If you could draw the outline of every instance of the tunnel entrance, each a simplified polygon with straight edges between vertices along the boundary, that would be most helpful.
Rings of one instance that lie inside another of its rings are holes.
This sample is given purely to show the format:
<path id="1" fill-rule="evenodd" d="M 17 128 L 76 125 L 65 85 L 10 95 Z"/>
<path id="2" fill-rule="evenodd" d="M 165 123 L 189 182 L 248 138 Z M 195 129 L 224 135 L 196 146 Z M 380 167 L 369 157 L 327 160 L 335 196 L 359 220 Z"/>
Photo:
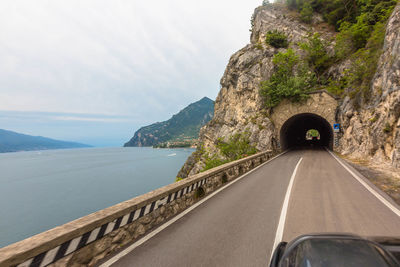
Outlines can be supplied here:
<path id="1" fill-rule="evenodd" d="M 327 147 L 332 150 L 333 148 L 333 131 L 331 126 L 327 120 L 320 116 L 315 114 L 309 113 L 303 113 L 290 117 L 282 126 L 280 132 L 280 142 L 282 150 L 285 150 L 291 148 L 316 147 Z"/>

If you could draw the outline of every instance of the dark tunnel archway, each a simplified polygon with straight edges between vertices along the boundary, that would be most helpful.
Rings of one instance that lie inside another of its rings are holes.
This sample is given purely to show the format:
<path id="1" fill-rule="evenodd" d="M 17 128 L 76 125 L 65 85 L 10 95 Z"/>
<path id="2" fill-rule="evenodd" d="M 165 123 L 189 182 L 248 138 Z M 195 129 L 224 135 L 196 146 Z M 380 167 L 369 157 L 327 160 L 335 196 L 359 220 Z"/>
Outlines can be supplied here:
<path id="1" fill-rule="evenodd" d="M 293 116 L 286 121 L 281 128 L 280 133 L 280 142 L 282 150 L 299 147 L 327 147 L 332 150 L 333 148 L 333 132 L 332 127 L 328 121 L 322 117 L 318 115 L 310 113 L 304 113 Z M 319 139 L 307 140 L 306 137 L 307 130 L 314 129 L 318 131 L 320 135 Z"/>

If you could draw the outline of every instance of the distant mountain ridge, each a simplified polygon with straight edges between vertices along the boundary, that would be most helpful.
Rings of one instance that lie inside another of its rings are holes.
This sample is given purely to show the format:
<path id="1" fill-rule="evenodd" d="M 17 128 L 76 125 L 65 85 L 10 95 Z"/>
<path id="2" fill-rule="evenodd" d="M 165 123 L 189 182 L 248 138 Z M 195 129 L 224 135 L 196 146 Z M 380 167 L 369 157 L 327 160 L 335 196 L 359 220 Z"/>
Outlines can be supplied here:
<path id="1" fill-rule="evenodd" d="M 178 113 L 172 116 L 172 118 L 163 122 L 159 122 L 143 127 L 136 131 L 130 141 L 124 144 L 124 147 L 134 147 L 153 146 L 167 142 L 173 142 L 198 139 L 199 129 L 212 119 L 214 112 L 214 101 L 206 97 L 205 97 L 200 100 L 189 105 Z"/>
<path id="2" fill-rule="evenodd" d="M 2 129 L 0 129 L 0 153 L 9 152 L 27 151 L 40 150 L 57 149 L 76 148 L 80 148 L 89 147 L 91 146 L 79 143 L 63 141 L 48 138 L 40 136 L 33 136 L 19 133 Z"/>

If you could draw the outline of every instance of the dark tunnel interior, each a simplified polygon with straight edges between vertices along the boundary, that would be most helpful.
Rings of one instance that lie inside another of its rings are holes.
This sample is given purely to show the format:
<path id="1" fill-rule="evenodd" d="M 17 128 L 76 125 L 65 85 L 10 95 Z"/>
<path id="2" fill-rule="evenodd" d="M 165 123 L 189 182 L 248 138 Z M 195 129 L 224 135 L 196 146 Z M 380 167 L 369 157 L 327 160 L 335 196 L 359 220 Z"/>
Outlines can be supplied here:
<path id="1" fill-rule="evenodd" d="M 327 120 L 322 117 L 315 114 L 309 113 L 303 113 L 294 116 L 290 118 L 285 122 L 281 128 L 280 135 L 280 142 L 282 150 L 285 150 L 290 148 L 321 147 L 326 147 L 332 150 L 333 146 L 333 132 L 332 127 Z M 307 130 L 314 129 L 318 131 L 320 135 L 318 139 L 313 137 L 312 140 L 308 140 L 306 137 Z"/>

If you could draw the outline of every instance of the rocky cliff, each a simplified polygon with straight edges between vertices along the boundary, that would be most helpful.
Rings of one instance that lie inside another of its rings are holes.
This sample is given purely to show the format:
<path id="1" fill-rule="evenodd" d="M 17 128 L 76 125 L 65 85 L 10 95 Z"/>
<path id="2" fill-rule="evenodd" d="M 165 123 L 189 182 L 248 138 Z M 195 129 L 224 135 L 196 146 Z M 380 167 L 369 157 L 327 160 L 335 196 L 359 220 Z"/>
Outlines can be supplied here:
<path id="1" fill-rule="evenodd" d="M 231 57 L 221 81 L 221 89 L 215 102 L 214 118 L 205 126 L 201 129 L 199 138 L 202 145 L 187 161 L 178 174 L 180 178 L 200 172 L 203 168 L 207 155 L 220 153 L 216 146 L 218 140 L 225 139 L 233 134 L 245 131 L 249 133 L 251 143 L 259 150 L 268 150 L 279 151 L 279 134 L 272 117 L 274 109 L 266 109 L 259 92 L 260 88 L 260 82 L 269 79 L 274 69 L 272 59 L 275 54 L 286 49 L 277 49 L 265 44 L 265 34 L 269 31 L 278 30 L 288 35 L 289 47 L 296 51 L 300 51 L 298 44 L 310 33 L 318 32 L 323 40 L 330 42 L 329 53 L 333 50 L 335 32 L 333 28 L 327 24 L 322 22 L 321 16 L 314 15 L 312 24 L 306 24 L 299 21 L 297 14 L 283 5 L 272 4 L 257 8 L 253 16 L 251 43 L 237 52 Z M 400 119 L 400 90 L 399 86 L 400 68 L 399 46 L 400 40 L 400 11 L 398 5 L 388 23 L 384 49 L 376 74 L 373 80 L 373 101 L 363 103 L 361 107 L 355 108 L 354 101 L 348 97 L 340 99 L 340 105 L 336 114 L 338 121 L 342 123 L 343 133 L 341 137 L 341 144 L 336 151 L 356 157 L 372 157 L 379 161 L 389 163 L 396 167 L 400 167 Z M 330 75 L 340 77 L 344 69 L 349 66 L 347 61 L 343 61 L 329 68 Z"/>
<path id="2" fill-rule="evenodd" d="M 345 98 L 340 107 L 340 114 L 339 118 L 343 125 L 344 133 L 341 142 L 340 152 L 352 158 L 366 158 L 378 164 L 384 164 L 396 168 L 400 168 L 400 5 L 397 5 L 390 18 L 387 26 L 383 51 L 378 64 L 378 68 L 372 82 L 371 93 L 372 95 L 371 100 L 364 103 L 357 109 L 352 100 L 348 97 Z"/>

